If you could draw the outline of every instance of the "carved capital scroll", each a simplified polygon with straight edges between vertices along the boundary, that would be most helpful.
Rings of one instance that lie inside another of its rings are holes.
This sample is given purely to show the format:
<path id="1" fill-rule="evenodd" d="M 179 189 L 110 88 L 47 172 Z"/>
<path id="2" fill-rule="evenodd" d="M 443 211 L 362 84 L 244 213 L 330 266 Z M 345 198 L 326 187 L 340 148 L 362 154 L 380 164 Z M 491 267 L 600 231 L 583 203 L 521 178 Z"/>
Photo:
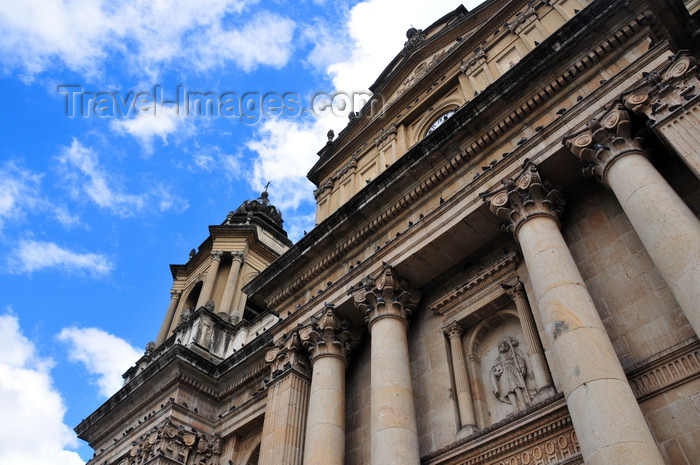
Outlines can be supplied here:
<path id="1" fill-rule="evenodd" d="M 565 202 L 561 193 L 552 187 L 548 181 L 542 179 L 535 165 L 531 163 L 527 163 L 522 172 L 514 179 L 504 180 L 504 187 L 492 193 L 481 194 L 484 201 L 488 202 L 492 212 L 506 221 L 501 227 L 507 232 L 513 233 L 516 239 L 519 227 L 527 220 L 534 217 L 543 216 L 552 217 L 559 225 L 559 219 L 562 213 Z"/>
<path id="2" fill-rule="evenodd" d="M 360 289 L 353 292 L 354 302 L 357 308 L 364 313 L 366 323 L 370 328 L 376 320 L 386 317 L 397 318 L 408 324 L 408 319 L 417 306 L 421 295 L 419 291 L 409 286 L 406 281 L 400 278 L 390 266 L 385 265 L 379 276 L 375 279 L 368 276 Z"/>
<path id="3" fill-rule="evenodd" d="M 622 101 L 627 108 L 636 113 L 646 115 L 651 121 L 651 125 L 675 112 L 697 96 L 700 85 L 700 71 L 695 58 L 686 51 L 681 51 L 672 56 L 670 62 L 658 72 L 644 73 L 640 85 L 628 92 L 621 94 Z"/>
<path id="4" fill-rule="evenodd" d="M 592 176 L 607 187 L 606 174 L 612 163 L 623 156 L 630 154 L 641 154 L 647 157 L 650 156 L 643 147 L 644 140 L 639 137 L 632 137 L 632 124 L 627 110 L 623 104 L 616 104 L 599 119 L 590 120 L 586 125 L 586 129 L 562 140 L 564 144 L 582 163 L 582 170 L 585 176 Z"/>
<path id="5" fill-rule="evenodd" d="M 272 379 L 277 378 L 287 371 L 294 370 L 303 374 L 308 374 L 309 369 L 306 355 L 304 354 L 303 345 L 297 330 L 294 330 L 281 339 L 274 348 L 270 349 L 266 354 L 265 361 L 272 366 Z"/>
<path id="6" fill-rule="evenodd" d="M 347 365 L 351 351 L 357 344 L 360 338 L 358 334 L 350 330 L 348 326 L 348 322 L 338 317 L 332 304 L 327 304 L 319 318 L 312 319 L 312 325 L 300 330 L 300 338 L 305 348 L 309 351 L 312 363 L 317 359 L 321 357 L 328 356 L 339 358 Z"/>

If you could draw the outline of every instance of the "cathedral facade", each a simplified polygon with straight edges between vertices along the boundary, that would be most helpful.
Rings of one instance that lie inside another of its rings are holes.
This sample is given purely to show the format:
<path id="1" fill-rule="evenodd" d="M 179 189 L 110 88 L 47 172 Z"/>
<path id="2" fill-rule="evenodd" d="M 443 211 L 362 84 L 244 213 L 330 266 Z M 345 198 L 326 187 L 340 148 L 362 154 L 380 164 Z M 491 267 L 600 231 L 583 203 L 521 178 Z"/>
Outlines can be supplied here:
<path id="1" fill-rule="evenodd" d="M 75 428 L 94 450 L 93 465 L 411 465 L 646 464 L 689 465 L 700 464 L 700 73 L 697 62 L 700 1 L 692 0 L 489 0 L 470 12 L 460 6 L 424 30 L 409 28 L 404 47 L 370 88 L 374 96 L 337 135 L 331 133 L 308 177 L 316 186 L 317 226 L 294 245 L 286 236 L 281 213 L 265 192 L 229 213 L 183 265 L 172 265 L 171 300 L 157 338 L 125 376 L 125 386 Z"/>

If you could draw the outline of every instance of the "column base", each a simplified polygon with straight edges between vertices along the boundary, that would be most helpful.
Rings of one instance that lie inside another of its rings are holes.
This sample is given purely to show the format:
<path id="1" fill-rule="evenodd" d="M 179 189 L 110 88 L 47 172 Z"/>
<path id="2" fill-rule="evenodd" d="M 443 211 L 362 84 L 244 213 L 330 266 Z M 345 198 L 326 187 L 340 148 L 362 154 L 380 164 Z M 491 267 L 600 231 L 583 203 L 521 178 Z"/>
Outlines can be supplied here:
<path id="1" fill-rule="evenodd" d="M 465 425 L 467 426 L 463 426 L 458 432 L 457 435 L 458 439 L 461 439 L 469 436 L 473 434 L 478 431 L 478 428 L 474 425 Z"/>
<path id="2" fill-rule="evenodd" d="M 553 386 L 549 386 L 544 388 L 539 389 L 535 394 L 532 400 L 533 404 L 539 403 L 556 395 L 556 391 Z"/>

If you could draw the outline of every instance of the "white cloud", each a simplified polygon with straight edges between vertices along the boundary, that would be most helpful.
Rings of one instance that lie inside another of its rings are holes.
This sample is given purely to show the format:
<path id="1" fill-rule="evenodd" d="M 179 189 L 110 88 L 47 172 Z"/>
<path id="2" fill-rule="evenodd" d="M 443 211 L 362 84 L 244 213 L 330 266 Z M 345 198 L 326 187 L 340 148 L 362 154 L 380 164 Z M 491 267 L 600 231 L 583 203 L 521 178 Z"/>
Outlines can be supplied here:
<path id="1" fill-rule="evenodd" d="M 77 439 L 74 432 L 62 422 L 66 409 L 60 394 L 53 385 L 50 371 L 53 364 L 52 360 L 37 355 L 35 345 L 22 334 L 17 317 L 9 312 L 0 316 L 0 351 L 3 355 L 0 359 L 0 410 L 5 421 L 0 422 L 0 462 L 4 465 L 83 465 L 84 463 L 76 452 L 69 450 L 77 447 Z"/>
<path id="2" fill-rule="evenodd" d="M 468 10 L 480 4 L 484 0 L 435 0 L 428 2 L 421 0 L 410 0 L 402 1 L 400 7 L 393 0 L 370 0 L 356 4 L 351 10 L 347 26 L 353 44 L 349 57 L 328 66 L 328 73 L 332 78 L 335 88 L 347 92 L 365 90 L 372 84 L 387 65 L 401 50 L 406 39 L 405 32 L 412 26 L 422 29 L 427 28 L 435 21 L 464 3 Z"/>
<path id="3" fill-rule="evenodd" d="M 146 155 L 149 155 L 153 153 L 154 138 L 160 138 L 163 146 L 168 145 L 168 137 L 172 135 L 181 138 L 193 134 L 194 130 L 193 120 L 183 115 L 178 115 L 177 107 L 169 106 L 164 106 L 158 109 L 157 114 L 149 113 L 137 113 L 134 117 L 120 119 L 116 118 L 111 121 L 110 126 L 116 132 L 122 134 L 129 134 L 139 141 Z"/>
<path id="4" fill-rule="evenodd" d="M 249 72 L 259 66 L 282 67 L 290 57 L 295 24 L 289 19 L 268 11 L 261 11 L 251 17 L 247 8 L 258 0 L 204 0 L 196 2 L 185 0 L 158 2 L 147 0 L 24 0 L 20 2 L 5 2 L 0 12 L 0 57 L 8 70 L 20 70 L 29 78 L 60 63 L 74 71 L 93 76 L 101 73 L 108 56 L 118 53 L 128 61 L 123 68 L 129 72 L 155 78 L 165 66 L 173 65 L 181 69 L 197 69 L 203 71 L 231 63 Z"/>
<path id="5" fill-rule="evenodd" d="M 158 211 L 164 211 L 172 209 L 183 210 L 188 208 L 188 203 L 178 197 L 162 184 L 157 184 L 144 193 L 138 194 L 131 194 L 118 187 L 112 176 L 110 176 L 105 168 L 101 166 L 97 153 L 92 149 L 81 144 L 77 139 L 73 139 L 72 144 L 68 147 L 64 147 L 61 155 L 58 159 L 63 168 L 61 174 L 64 179 L 70 183 L 73 197 L 79 199 L 86 196 L 99 207 L 107 209 L 120 216 L 127 217 L 143 211 L 149 210 L 156 206 Z"/>
<path id="6" fill-rule="evenodd" d="M 130 367 L 143 355 L 143 351 L 132 346 L 124 340 L 97 328 L 85 328 L 69 327 L 62 330 L 58 337 L 60 341 L 69 344 L 69 360 L 84 364 L 89 373 L 96 376 L 95 384 L 99 387 L 100 395 L 107 399 L 123 386 L 122 374 Z"/>
<path id="7" fill-rule="evenodd" d="M 40 193 L 40 189 L 41 175 L 33 173 L 19 167 L 12 161 L 3 163 L 0 171 L 3 173 L 0 177 L 0 232 L 7 221 L 21 221 L 29 210 L 36 208 L 37 204 L 41 204 Z"/>
<path id="8" fill-rule="evenodd" d="M 61 247 L 52 242 L 48 242 L 22 239 L 18 242 L 8 259 L 8 271 L 16 273 L 30 273 L 49 268 L 57 268 L 72 272 L 87 273 L 94 276 L 108 275 L 113 270 L 113 264 L 106 256 L 93 253 L 78 253 Z"/>
<path id="9" fill-rule="evenodd" d="M 246 143 L 247 148 L 257 154 L 253 167 L 253 176 L 250 180 L 251 187 L 259 190 L 269 181 L 273 182 L 270 190 L 274 197 L 274 202 L 283 212 L 287 209 L 297 209 L 302 202 L 313 200 L 312 192 L 313 186 L 306 178 L 306 173 L 317 159 L 316 152 L 321 147 L 327 131 L 320 120 L 291 120 L 279 118 L 261 120 L 255 134 L 255 138 Z"/>

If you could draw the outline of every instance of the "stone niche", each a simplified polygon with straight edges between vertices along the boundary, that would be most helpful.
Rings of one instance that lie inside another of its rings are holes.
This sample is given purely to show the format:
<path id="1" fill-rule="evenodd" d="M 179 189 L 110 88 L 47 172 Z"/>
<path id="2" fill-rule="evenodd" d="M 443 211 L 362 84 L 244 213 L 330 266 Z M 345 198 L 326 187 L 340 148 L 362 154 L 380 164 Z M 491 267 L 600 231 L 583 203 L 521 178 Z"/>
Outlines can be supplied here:
<path id="1" fill-rule="evenodd" d="M 495 313 L 482 321 L 473 328 L 465 339 L 468 368 L 474 379 L 472 385 L 477 386 L 478 391 L 474 397 L 482 401 L 477 411 L 481 410 L 486 426 L 497 422 L 518 411 L 525 409 L 534 403 L 539 388 L 534 378 L 534 372 L 516 309 L 506 308 Z"/>
<path id="2" fill-rule="evenodd" d="M 462 429 L 468 433 L 490 426 L 555 394 L 550 374 L 523 286 L 517 274 L 520 257 L 514 251 L 496 260 L 486 267 L 475 267 L 467 271 L 464 278 L 458 283 L 451 285 L 448 291 L 430 305 L 431 310 L 442 317 L 444 330 L 451 350 L 452 382 L 455 392 L 455 408 L 459 413 Z"/>

